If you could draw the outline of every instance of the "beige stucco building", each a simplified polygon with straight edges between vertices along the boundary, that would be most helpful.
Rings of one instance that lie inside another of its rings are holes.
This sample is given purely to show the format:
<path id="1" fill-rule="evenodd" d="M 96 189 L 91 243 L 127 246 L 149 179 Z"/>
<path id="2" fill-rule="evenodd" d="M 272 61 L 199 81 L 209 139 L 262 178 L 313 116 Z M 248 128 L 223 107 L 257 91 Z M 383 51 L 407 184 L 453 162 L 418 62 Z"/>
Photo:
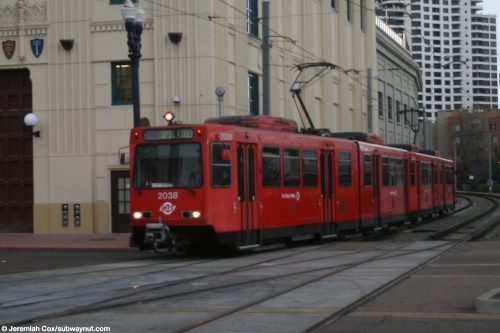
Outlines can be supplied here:
<path id="1" fill-rule="evenodd" d="M 376 18 L 377 56 L 377 68 L 373 75 L 376 79 L 377 85 L 377 102 L 374 108 L 374 117 L 378 118 L 378 134 L 382 136 L 386 144 L 417 144 L 416 137 L 419 133 L 420 127 L 418 123 L 418 94 L 422 86 L 422 78 L 420 68 L 413 60 L 406 41 L 397 34 L 381 20 Z"/>
<path id="2" fill-rule="evenodd" d="M 17 162 L 1 168 L 0 232 L 71 233 L 106 233 L 122 231 L 114 220 L 127 212 L 127 165 L 120 164 L 119 152 L 127 154 L 130 130 L 133 126 L 132 103 L 117 96 L 117 81 L 124 82 L 116 70 L 128 61 L 127 35 L 121 15 L 123 1 L 109 0 L 1 0 L 0 5 L 0 40 L 3 44 L 0 59 L 0 105 L 2 148 L 18 145 L 23 149 L 2 149 L 0 158 Z M 202 123 L 205 118 L 218 116 L 218 101 L 214 92 L 217 86 L 225 87 L 224 115 L 244 115 L 250 113 L 249 92 L 250 77 L 257 77 L 251 88 L 258 88 L 257 109 L 262 114 L 262 25 L 256 18 L 248 19 L 247 12 L 257 9 L 258 17 L 262 16 L 262 1 L 218 0 L 140 1 L 147 17 L 142 36 L 142 57 L 140 61 L 140 88 L 141 116 L 148 118 L 152 126 L 165 124 L 162 115 L 169 109 L 184 123 Z M 374 2 L 365 0 L 338 1 L 302 0 L 272 0 L 271 5 L 271 115 L 301 120 L 289 90 L 295 78 L 294 65 L 322 61 L 339 66 L 301 94 L 317 127 L 328 127 L 333 131 L 367 131 L 368 84 L 366 70 L 377 66 L 375 29 Z M 39 120 L 33 131 L 40 131 L 40 137 L 33 137 L 23 122 L 24 115 L 32 111 Z M 172 32 L 182 33 L 181 42 L 173 43 L 167 36 Z M 73 47 L 66 51 L 60 40 L 73 40 Z M 17 195 L 12 183 L 20 184 L 22 195 Z M 373 128 L 378 128 L 378 117 L 373 117 Z M 80 224 L 74 217 L 80 207 Z M 180 103 L 173 103 L 173 95 L 178 95 Z M 14 139 L 9 139 L 16 130 L 19 135 Z M 67 220 L 65 214 L 63 205 L 68 205 Z"/>

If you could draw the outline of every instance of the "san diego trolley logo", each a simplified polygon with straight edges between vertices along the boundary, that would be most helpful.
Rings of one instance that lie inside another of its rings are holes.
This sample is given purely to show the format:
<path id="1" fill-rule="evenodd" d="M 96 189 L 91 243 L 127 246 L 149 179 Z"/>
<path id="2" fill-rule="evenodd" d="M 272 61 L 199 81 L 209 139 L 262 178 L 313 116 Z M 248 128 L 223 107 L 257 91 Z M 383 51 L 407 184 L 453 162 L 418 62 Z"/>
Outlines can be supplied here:
<path id="1" fill-rule="evenodd" d="M 165 215 L 169 215 L 173 213 L 173 212 L 176 208 L 177 207 L 170 202 L 166 202 L 160 207 L 160 211 L 164 213 Z"/>

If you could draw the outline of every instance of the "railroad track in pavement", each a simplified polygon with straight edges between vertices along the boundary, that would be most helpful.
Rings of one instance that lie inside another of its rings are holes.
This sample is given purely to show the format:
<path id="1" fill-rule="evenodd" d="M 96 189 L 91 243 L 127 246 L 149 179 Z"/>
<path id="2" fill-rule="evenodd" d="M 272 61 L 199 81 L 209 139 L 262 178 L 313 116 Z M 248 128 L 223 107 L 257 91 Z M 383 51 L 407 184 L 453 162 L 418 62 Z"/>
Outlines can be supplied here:
<path id="1" fill-rule="evenodd" d="M 59 285 L 57 278 L 51 280 L 56 284 L 37 293 L 34 288 L 40 281 L 34 278 L 24 281 L 24 288 L 35 291 L 28 298 L 25 293 L 23 299 L 2 302 L 0 297 L 0 324 L 20 325 L 47 324 L 63 320 L 74 321 L 81 316 L 94 319 L 100 313 L 122 314 L 154 312 L 162 308 L 164 331 L 176 333 L 194 331 L 218 331 L 235 316 L 255 316 L 265 310 L 278 317 L 291 314 L 300 319 L 300 324 L 291 320 L 287 332 L 312 332 L 354 307 L 372 295 L 390 287 L 422 267 L 436 256 L 477 234 L 473 229 L 482 229 L 494 221 L 487 215 L 494 215 L 496 200 L 467 195 L 474 202 L 469 208 L 442 219 L 419 225 L 399 233 L 400 239 L 393 235 L 383 243 L 331 243 L 221 258 L 217 260 L 195 262 L 187 266 L 166 271 L 171 276 L 166 281 L 158 282 L 157 278 L 161 273 L 146 273 L 123 280 L 118 283 L 101 278 L 99 285 L 83 286 L 70 290 L 64 285 L 68 275 L 62 276 Z M 318 293 L 319 286 L 342 293 L 336 284 L 352 287 L 352 279 L 373 278 L 383 275 L 376 266 L 395 261 L 405 262 L 405 268 L 399 267 L 396 274 L 380 281 L 368 291 L 360 293 L 360 297 L 334 300 L 337 293 Z M 363 278 L 358 271 L 370 271 Z M 286 300 L 291 303 L 286 306 L 277 306 Z M 168 258 L 163 256 L 164 264 L 169 266 Z M 318 298 L 313 301 L 307 296 L 311 294 Z M 450 229 L 450 225 L 459 225 L 459 229 Z M 259 322 L 248 321 L 247 325 L 252 326 Z M 425 254 L 425 261 L 416 258 Z M 417 237 L 409 240 L 408 235 Z M 113 270 L 113 276 L 120 272 Z M 413 263 L 409 270 L 407 264 Z M 487 210 L 493 211 L 484 215 Z"/>

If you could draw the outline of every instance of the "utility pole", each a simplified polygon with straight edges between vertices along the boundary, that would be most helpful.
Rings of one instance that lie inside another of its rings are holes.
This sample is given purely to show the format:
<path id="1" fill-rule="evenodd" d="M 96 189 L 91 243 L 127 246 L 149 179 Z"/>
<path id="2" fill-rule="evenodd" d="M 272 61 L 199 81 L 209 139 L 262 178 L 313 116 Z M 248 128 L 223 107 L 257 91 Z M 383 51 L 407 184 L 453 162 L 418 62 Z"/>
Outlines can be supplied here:
<path id="1" fill-rule="evenodd" d="M 373 133 L 372 125 L 372 113 L 373 109 L 372 100 L 372 76 L 371 78 L 372 73 L 372 69 L 370 68 L 369 67 L 367 71 L 368 75 L 368 80 L 367 84 L 368 94 L 368 133 Z"/>
<path id="2" fill-rule="evenodd" d="M 489 194 L 492 194 L 492 182 L 493 184 L 492 177 L 492 173 L 491 148 L 492 137 L 491 136 L 491 130 L 489 133 L 489 143 L 488 147 L 489 151 L 488 153 L 489 159 L 489 178 L 488 182 L 489 190 Z"/>
<path id="3" fill-rule="evenodd" d="M 453 139 L 454 140 L 453 144 L 454 148 L 454 160 L 453 158 L 454 164 L 454 190 L 457 191 L 457 157 L 456 152 L 457 154 L 456 146 L 457 142 L 455 136 Z"/>
<path id="4" fill-rule="evenodd" d="M 424 146 L 424 150 L 427 149 L 427 145 L 426 130 L 426 111 L 424 106 L 423 109 L 422 117 L 423 123 L 423 134 Z"/>
<path id="5" fill-rule="evenodd" d="M 262 59 L 263 67 L 263 115 L 270 115 L 271 93 L 271 71 L 270 67 L 271 63 L 271 50 L 270 50 L 272 46 L 270 40 L 270 2 L 266 1 L 262 2 L 263 18 L 263 36 L 262 53 L 263 61 Z"/>

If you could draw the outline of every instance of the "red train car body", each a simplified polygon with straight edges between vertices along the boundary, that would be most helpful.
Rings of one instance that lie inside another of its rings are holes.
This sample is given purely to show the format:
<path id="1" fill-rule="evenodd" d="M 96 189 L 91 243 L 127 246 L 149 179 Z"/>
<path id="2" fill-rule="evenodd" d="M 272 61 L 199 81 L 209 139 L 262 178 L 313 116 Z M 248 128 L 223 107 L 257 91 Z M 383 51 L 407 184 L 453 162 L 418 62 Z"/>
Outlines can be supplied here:
<path id="1" fill-rule="evenodd" d="M 131 222 L 135 242 L 144 250 L 153 246 L 164 248 L 179 246 L 189 250 L 216 244 L 241 250 L 255 248 L 271 243 L 311 238 L 330 238 L 366 230 L 378 229 L 454 208 L 454 193 L 450 161 L 412 151 L 381 145 L 378 138 L 370 136 L 363 142 L 363 136 L 348 139 L 326 134 L 322 136 L 301 134 L 296 123 L 287 119 L 265 116 L 236 116 L 209 119 L 204 124 L 141 128 L 132 129 L 130 138 Z"/>

